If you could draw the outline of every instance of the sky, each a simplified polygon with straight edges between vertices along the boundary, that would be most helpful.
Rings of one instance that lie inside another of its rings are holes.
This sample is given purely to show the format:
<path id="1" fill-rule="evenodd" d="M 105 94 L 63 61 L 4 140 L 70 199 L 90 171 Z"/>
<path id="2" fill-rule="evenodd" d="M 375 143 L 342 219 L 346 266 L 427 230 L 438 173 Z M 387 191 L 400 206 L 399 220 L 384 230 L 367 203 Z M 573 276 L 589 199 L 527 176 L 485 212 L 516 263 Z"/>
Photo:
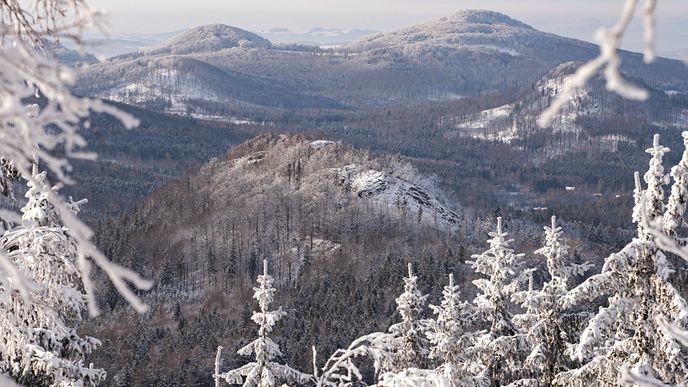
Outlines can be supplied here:
<path id="1" fill-rule="evenodd" d="M 344 28 L 360 28 L 384 31 L 435 20 L 463 9 L 479 8 L 495 10 L 527 23 L 540 30 L 590 41 L 597 27 L 612 25 L 620 13 L 624 0 L 386 0 L 252 0 L 248 1 L 226 0 L 88 0 L 90 7 L 109 10 L 110 30 L 114 33 L 155 33 L 175 31 L 211 23 L 223 23 L 256 32 L 265 31 L 282 26 L 299 32 L 315 27 Z M 660 0 L 658 8 L 658 50 L 664 55 L 683 58 L 688 49 L 688 7 L 688 0 Z M 637 21 L 632 28 L 624 44 L 624 48 L 639 51 L 642 47 L 642 28 Z"/>

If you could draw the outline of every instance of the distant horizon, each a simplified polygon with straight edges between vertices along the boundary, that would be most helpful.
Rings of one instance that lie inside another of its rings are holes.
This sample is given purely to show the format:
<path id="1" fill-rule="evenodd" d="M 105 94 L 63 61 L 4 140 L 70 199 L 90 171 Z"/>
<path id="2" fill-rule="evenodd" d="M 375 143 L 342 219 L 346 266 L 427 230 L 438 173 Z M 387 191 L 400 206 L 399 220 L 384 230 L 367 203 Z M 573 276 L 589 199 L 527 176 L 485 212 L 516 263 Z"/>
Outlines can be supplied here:
<path id="1" fill-rule="evenodd" d="M 108 9 L 112 35 L 134 34 L 141 35 L 155 35 L 181 31 L 208 24 L 226 24 L 260 34 L 276 28 L 286 28 L 298 34 L 316 28 L 354 29 L 385 32 L 413 25 L 431 22 L 466 9 L 484 9 L 500 12 L 542 31 L 595 43 L 592 38 L 598 27 L 611 26 L 617 21 L 623 3 L 619 1 L 600 3 L 593 0 L 582 0 L 573 5 L 568 2 L 553 0 L 526 0 L 517 2 L 502 0 L 461 1 L 458 8 L 456 3 L 445 0 L 425 0 L 422 7 L 411 0 L 399 0 L 393 5 L 390 0 L 380 0 L 373 5 L 367 4 L 362 0 L 338 1 L 324 1 L 328 6 L 312 6 L 305 0 L 292 0 L 287 8 L 276 0 L 255 0 L 249 4 L 208 0 L 197 0 L 193 8 L 176 1 L 169 1 L 157 6 L 155 0 L 142 5 L 129 0 L 96 0 L 88 2 L 92 7 Z M 678 59 L 688 59 L 688 31 L 684 27 L 688 22 L 688 2 L 677 0 L 664 0 L 658 6 L 658 52 L 662 56 Z M 643 47 L 642 29 L 640 17 L 636 17 L 622 48 L 633 51 L 641 51 Z"/>

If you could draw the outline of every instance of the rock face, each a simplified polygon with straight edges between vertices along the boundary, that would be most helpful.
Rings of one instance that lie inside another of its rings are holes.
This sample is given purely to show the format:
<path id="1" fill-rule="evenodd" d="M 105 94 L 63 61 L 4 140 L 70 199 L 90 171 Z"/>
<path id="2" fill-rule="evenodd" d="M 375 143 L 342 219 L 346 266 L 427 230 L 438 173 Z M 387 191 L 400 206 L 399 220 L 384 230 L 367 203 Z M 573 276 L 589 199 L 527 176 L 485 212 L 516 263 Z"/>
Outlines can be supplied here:
<path id="1" fill-rule="evenodd" d="M 410 182 L 387 172 L 371 169 L 367 169 L 361 164 L 351 164 L 335 169 L 337 176 L 337 184 L 344 187 L 346 191 L 362 200 L 366 200 L 381 206 L 391 206 L 415 218 L 417 222 L 439 224 L 451 228 L 456 226 L 459 220 L 457 213 L 449 209 L 446 204 L 442 203 L 439 195 L 434 187 L 425 187 Z"/>

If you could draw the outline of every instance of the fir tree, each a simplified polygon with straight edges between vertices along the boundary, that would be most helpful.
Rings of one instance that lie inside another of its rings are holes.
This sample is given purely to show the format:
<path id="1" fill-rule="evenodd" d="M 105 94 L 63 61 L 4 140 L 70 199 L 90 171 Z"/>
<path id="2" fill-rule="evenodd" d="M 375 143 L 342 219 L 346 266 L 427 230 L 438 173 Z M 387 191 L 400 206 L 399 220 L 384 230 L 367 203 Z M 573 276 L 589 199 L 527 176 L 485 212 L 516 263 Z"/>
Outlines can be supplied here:
<path id="1" fill-rule="evenodd" d="M 428 321 L 421 318 L 425 305 L 428 296 L 421 293 L 417 285 L 417 281 L 418 277 L 413 274 L 411 262 L 408 265 L 408 277 L 404 277 L 404 292 L 396 299 L 397 307 L 397 311 L 401 318 L 401 322 L 389 326 L 389 332 L 398 342 L 398 349 L 396 350 L 393 369 L 388 371 L 397 371 L 411 367 L 420 367 L 424 366 L 429 352 L 429 345 L 425 334 Z"/>
<path id="2" fill-rule="evenodd" d="M 86 307 L 86 297 L 81 287 L 77 285 L 81 283 L 76 242 L 69 236 L 69 230 L 62 226 L 56 210 L 47 199 L 48 191 L 57 189 L 48 185 L 45 171 L 39 174 L 35 165 L 26 196 L 28 203 L 22 209 L 22 226 L 5 232 L 2 239 L 2 247 L 9 252 L 9 257 L 24 276 L 34 283 L 36 289 L 26 298 L 16 290 L 0 288 L 0 373 L 5 373 L 19 383 L 28 386 L 95 386 L 105 378 L 105 371 L 83 365 L 84 356 L 90 353 L 101 344 L 96 338 L 78 336 L 76 329 Z M 85 200 L 75 202 L 71 199 L 66 205 L 75 215 Z"/>
<path id="3" fill-rule="evenodd" d="M 684 143 L 684 150 L 682 158 L 678 164 L 671 169 L 671 176 L 674 181 L 666 208 L 666 212 L 663 218 L 663 227 L 666 234 L 674 237 L 680 245 L 686 245 L 682 239 L 677 239 L 676 229 L 682 227 L 686 224 L 683 218 L 688 202 L 688 131 L 684 131 L 682 135 Z"/>
<path id="4" fill-rule="evenodd" d="M 638 235 L 620 251 L 611 255 L 607 258 L 600 274 L 591 277 L 570 292 L 564 299 L 566 305 L 574 305 L 591 297 L 608 296 L 608 305 L 600 309 L 582 333 L 580 341 L 571 351 L 574 358 L 585 363 L 581 368 L 562 373 L 557 378 L 557 382 L 569 385 L 587 385 L 594 383 L 605 385 L 618 385 L 623 371 L 628 371 L 644 380 L 653 380 L 658 383 L 685 384 L 688 380 L 688 364 L 685 349 L 675 341 L 671 331 L 662 321 L 669 321 L 685 327 L 688 322 L 688 305 L 669 280 L 672 270 L 663 251 L 657 245 L 651 227 L 656 222 L 662 222 L 665 210 L 663 186 L 667 181 L 662 164 L 663 155 L 669 150 L 659 144 L 659 136 L 655 135 L 652 147 L 646 151 L 652 155 L 648 171 L 644 177 L 648 189 L 642 189 L 639 176 L 636 172 L 635 205 L 632 218 L 638 225 Z M 669 211 L 674 219 L 682 217 L 675 206 Z M 674 184 L 682 184 L 679 179 Z"/>
<path id="5" fill-rule="evenodd" d="M 408 277 L 404 278 L 404 292 L 396 299 L 397 311 L 401 317 L 401 321 L 390 326 L 387 332 L 376 332 L 361 337 L 353 341 L 348 348 L 337 350 L 328 360 L 318 381 L 317 386 L 331 386 L 350 385 L 355 382 L 364 380 L 358 366 L 353 362 L 358 358 L 367 358 L 372 360 L 377 375 L 383 382 L 386 378 L 388 382 L 380 385 L 390 385 L 402 374 L 411 370 L 418 371 L 425 366 L 430 352 L 428 340 L 426 336 L 429 320 L 420 319 L 428 296 L 421 293 L 417 286 L 417 277 L 413 274 L 411 262 L 408 267 Z"/>
<path id="6" fill-rule="evenodd" d="M 253 313 L 252 320 L 259 325 L 258 338 L 239 350 L 238 354 L 242 356 L 255 356 L 255 361 L 233 370 L 218 374 L 217 370 L 219 366 L 221 346 L 218 350 L 218 355 L 216 359 L 216 371 L 214 375 L 215 380 L 222 379 L 231 385 L 242 385 L 246 387 L 275 387 L 279 381 L 291 383 L 304 384 L 313 381 L 312 375 L 302 373 L 286 365 L 279 364 L 274 361 L 277 357 L 282 356 L 279 346 L 268 337 L 276 322 L 287 314 L 280 309 L 269 311 L 269 306 L 273 301 L 276 290 L 273 286 L 274 279 L 266 273 L 268 269 L 267 260 L 263 261 L 263 274 L 258 277 L 259 287 L 254 287 L 254 297 L 258 302 L 261 311 Z"/>
<path id="7" fill-rule="evenodd" d="M 551 227 L 545 227 L 545 245 L 534 253 L 545 256 L 550 280 L 544 283 L 542 290 L 534 290 L 532 272 L 530 271 L 529 290 L 515 293 L 512 298 L 520 303 L 525 310 L 525 313 L 514 316 L 514 320 L 525 333 L 529 347 L 529 353 L 524 363 L 525 371 L 522 379 L 517 382 L 521 385 L 552 385 L 557 374 L 566 369 L 570 361 L 564 353 L 571 338 L 571 331 L 586 314 L 571 313 L 563 309 L 562 297 L 567 293 L 570 279 L 587 271 L 593 265 L 587 264 L 574 264 L 567 262 L 568 248 L 561 228 L 556 225 L 556 216 L 551 217 Z"/>
<path id="8" fill-rule="evenodd" d="M 472 385 L 474 381 L 472 375 L 479 373 L 480 369 L 471 369 L 470 359 L 474 354 L 468 352 L 475 342 L 475 335 L 467 329 L 474 323 L 475 315 L 469 303 L 460 299 L 459 286 L 454 283 L 453 274 L 449 274 L 449 284 L 443 288 L 443 298 L 440 306 L 430 305 L 430 307 L 436 315 L 436 319 L 431 321 L 427 334 L 431 345 L 430 359 L 442 362 L 437 369 L 437 373 L 443 375 L 454 386 Z"/>
<path id="9" fill-rule="evenodd" d="M 472 281 L 480 290 L 474 301 L 478 314 L 486 319 L 490 323 L 489 330 L 478 337 L 475 344 L 470 350 L 477 354 L 472 360 L 471 370 L 483 369 L 476 376 L 476 380 L 495 385 L 507 385 L 514 377 L 518 362 L 517 356 L 524 345 L 525 338 L 518 326 L 514 324 L 510 310 L 510 296 L 518 290 L 518 280 L 515 275 L 520 271 L 519 260 L 523 254 L 517 254 L 509 247 L 513 240 L 505 239 L 508 235 L 502 228 L 502 217 L 497 217 L 497 230 L 488 234 L 493 238 L 488 240 L 490 248 L 481 254 L 472 256 L 473 261 L 469 261 L 476 272 L 488 277 Z"/>

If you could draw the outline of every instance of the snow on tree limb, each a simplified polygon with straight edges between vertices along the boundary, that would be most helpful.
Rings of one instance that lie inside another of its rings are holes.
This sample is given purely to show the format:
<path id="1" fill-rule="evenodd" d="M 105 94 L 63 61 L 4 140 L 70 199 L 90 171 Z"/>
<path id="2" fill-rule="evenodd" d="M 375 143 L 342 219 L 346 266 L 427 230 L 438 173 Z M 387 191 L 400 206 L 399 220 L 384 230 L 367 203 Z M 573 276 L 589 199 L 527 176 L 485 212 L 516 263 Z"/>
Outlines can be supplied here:
<path id="1" fill-rule="evenodd" d="M 17 0 L 0 1 L 0 114 L 0 155 L 15 167 L 19 173 L 32 183 L 37 183 L 30 172 L 34 157 L 38 157 L 59 184 L 73 183 L 68 174 L 72 169 L 68 158 L 93 159 L 95 154 L 82 151 L 87 143 L 79 133 L 81 125 L 88 126 L 88 118 L 93 113 L 105 113 L 117 118 L 127 129 L 139 125 L 135 118 L 101 101 L 73 96 L 69 90 L 75 81 L 75 73 L 61 65 L 42 49 L 44 40 L 66 38 L 78 42 L 84 29 L 100 24 L 100 13 L 92 11 L 83 1 L 37 0 L 33 8 Z M 46 198 L 54 207 L 77 244 L 81 275 L 87 295 L 89 310 L 92 315 L 98 314 L 90 272 L 93 265 L 103 270 L 123 297 L 140 313 L 147 308 L 129 286 L 143 290 L 150 289 L 152 282 L 144 280 L 139 275 L 108 260 L 91 241 L 93 232 L 72 213 L 61 197 L 50 191 Z M 3 286 L 16 288 L 25 294 L 31 287 L 12 267 L 5 252 L 0 252 L 0 281 Z M 38 104 L 25 102 L 38 99 Z"/>
<path id="2" fill-rule="evenodd" d="M 222 347 L 218 347 L 215 363 L 215 370 L 213 377 L 216 381 L 222 379 L 229 384 L 242 384 L 248 387 L 254 386 L 259 387 L 274 387 L 279 379 L 300 385 L 312 382 L 314 377 L 296 370 L 286 365 L 275 363 L 275 358 L 282 355 L 278 345 L 267 336 L 273 330 L 273 326 L 286 314 L 281 308 L 270 312 L 269 307 L 273 301 L 276 290 L 273 286 L 274 280 L 268 273 L 268 262 L 263 260 L 263 274 L 258 276 L 257 282 L 261 285 L 254 288 L 254 297 L 258 302 L 260 310 L 253 313 L 252 320 L 259 325 L 258 338 L 237 351 L 238 355 L 247 356 L 255 355 L 255 361 L 233 370 L 223 373 L 219 373 L 219 365 L 221 361 L 221 351 Z"/>
<path id="3" fill-rule="evenodd" d="M 0 353 L 0 368 L 20 383 L 28 385 L 94 386 L 105 378 L 105 372 L 83 364 L 84 358 L 101 344 L 99 340 L 89 337 L 80 337 L 76 331 L 76 322 L 80 321 L 87 301 L 79 283 L 81 272 L 78 266 L 78 247 L 74 238 L 64 226 L 56 209 L 47 199 L 47 194 L 57 189 L 49 185 L 44 172 L 39 173 L 35 165 L 26 195 L 28 202 L 22 209 L 22 225 L 4 232 L 0 241 L 3 251 L 8 251 L 7 258 L 16 266 L 23 276 L 35 284 L 36 289 L 26 296 L 9 287 L 0 287 L 0 334 L 3 338 Z M 79 201 L 70 200 L 69 207 L 74 213 L 78 212 Z"/>
<path id="4" fill-rule="evenodd" d="M 595 33 L 595 40 L 599 43 L 600 53 L 597 57 L 580 67 L 575 73 L 565 81 L 561 92 L 546 110 L 542 112 L 536 123 L 541 127 L 546 127 L 570 100 L 576 90 L 584 86 L 601 69 L 607 82 L 607 89 L 614 92 L 627 99 L 636 100 L 646 100 L 649 96 L 647 90 L 638 87 L 630 83 L 623 78 L 620 72 L 621 59 L 619 54 L 619 50 L 623 39 L 636 11 L 639 0 L 626 0 L 621 16 L 617 24 L 610 29 L 602 28 Z M 645 32 L 645 42 L 644 59 L 646 63 L 654 62 L 656 55 L 655 44 L 656 32 L 655 25 L 657 0 L 644 0 L 643 17 Z"/>
<path id="5" fill-rule="evenodd" d="M 647 186 L 644 190 L 636 172 L 635 204 L 633 212 L 633 220 L 637 225 L 637 236 L 619 252 L 611 255 L 606 260 L 601 274 L 588 279 L 568 295 L 569 300 L 586 297 L 608 296 L 608 306 L 600 308 L 583 332 L 579 343 L 571 348 L 571 353 L 584 364 L 580 368 L 561 373 L 557 378 L 558 383 L 569 384 L 575 382 L 603 382 L 613 384 L 624 378 L 632 378 L 634 373 L 646 380 L 683 385 L 688 381 L 688 361 L 679 344 L 685 336 L 683 329 L 688 325 L 688 304 L 669 280 L 673 271 L 663 251 L 681 253 L 671 227 L 672 235 L 666 234 L 664 216 L 672 216 L 672 222 L 683 219 L 685 207 L 678 204 L 665 204 L 664 187 L 668 182 L 662 163 L 664 154 L 669 150 L 659 144 L 659 136 L 654 136 L 652 147 L 646 151 L 651 155 L 647 173 L 643 176 Z M 681 200 L 682 195 L 670 195 L 670 200 Z M 675 179 L 674 184 L 685 184 L 681 179 Z M 630 370 L 631 373 L 621 374 L 622 369 Z M 681 191 L 674 185 L 672 192 Z M 639 378 L 638 386 L 643 384 Z"/>
<path id="6" fill-rule="evenodd" d="M 373 386 L 386 387 L 451 387 L 450 379 L 441 374 L 440 374 L 433 370 L 428 370 L 413 368 L 409 368 L 397 373 L 386 373 L 381 375 L 379 384 Z"/>
<path id="7" fill-rule="evenodd" d="M 213 376 L 215 383 L 215 387 L 220 387 L 220 371 L 221 357 L 221 353 L 223 348 L 222 346 L 218 346 L 214 365 L 214 372 Z"/>

